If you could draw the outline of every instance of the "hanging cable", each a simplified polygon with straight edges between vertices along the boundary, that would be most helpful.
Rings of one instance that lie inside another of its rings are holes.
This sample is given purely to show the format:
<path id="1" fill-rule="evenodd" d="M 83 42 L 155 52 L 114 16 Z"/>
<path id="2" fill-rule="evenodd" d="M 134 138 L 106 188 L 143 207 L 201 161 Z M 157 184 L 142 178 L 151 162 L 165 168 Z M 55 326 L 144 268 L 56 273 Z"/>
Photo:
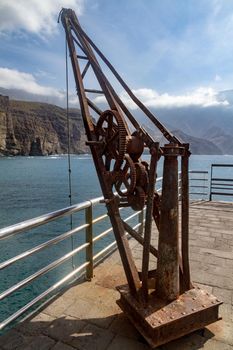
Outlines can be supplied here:
<path id="1" fill-rule="evenodd" d="M 71 150 L 70 143 L 70 131 L 69 112 L 69 85 L 68 66 L 68 58 L 67 41 L 65 37 L 65 53 L 66 59 L 65 57 L 66 75 L 66 107 L 67 127 L 67 136 L 68 140 L 67 144 L 68 162 L 68 173 L 69 193 L 69 201 L 70 207 L 72 204 L 72 187 L 71 168 L 71 159 L 70 148 Z M 70 227 L 71 231 L 73 227 L 73 218 L 71 214 L 70 216 Z M 74 239 L 72 234 L 71 238 L 71 242 L 72 250 L 74 250 Z M 74 257 L 72 257 L 72 267 L 75 268 L 74 259 Z"/>
<path id="2" fill-rule="evenodd" d="M 67 44 L 67 40 L 66 42 L 66 108 L 67 126 L 67 133 L 68 141 L 67 145 L 68 149 L 67 148 L 68 154 L 68 170 L 69 188 L 69 204 L 72 205 L 72 188 L 71 169 L 71 165 L 70 146 L 70 132 L 69 113 L 69 95 L 68 76 L 68 59 Z M 72 220 L 71 223 L 72 225 Z"/>

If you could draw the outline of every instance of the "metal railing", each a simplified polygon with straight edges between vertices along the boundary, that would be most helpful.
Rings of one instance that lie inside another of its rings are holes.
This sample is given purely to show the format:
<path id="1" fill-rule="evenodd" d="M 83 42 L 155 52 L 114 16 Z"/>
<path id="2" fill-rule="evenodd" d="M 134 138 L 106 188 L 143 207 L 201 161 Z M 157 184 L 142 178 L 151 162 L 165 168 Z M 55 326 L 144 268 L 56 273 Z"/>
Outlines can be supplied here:
<path id="1" fill-rule="evenodd" d="M 208 171 L 200 170 L 190 170 L 189 173 L 189 190 L 190 198 L 195 199 L 206 199 L 208 198 L 209 190 L 209 173 Z"/>
<path id="2" fill-rule="evenodd" d="M 0 322 L 0 331 L 31 309 L 34 306 L 47 299 L 50 295 L 54 293 L 69 282 L 86 275 L 86 278 L 90 280 L 93 276 L 93 269 L 95 264 L 100 261 L 113 251 L 116 247 L 116 242 L 115 240 L 109 244 L 105 245 L 103 249 L 95 253 L 95 246 L 97 242 L 112 233 L 113 229 L 109 227 L 102 232 L 95 236 L 94 233 L 94 225 L 108 218 L 107 212 L 94 218 L 93 211 L 93 207 L 103 203 L 103 197 L 100 197 L 87 201 L 28 220 L 19 223 L 2 229 L 0 229 L 0 240 L 2 241 L 13 236 L 24 233 L 36 227 L 40 227 L 50 222 L 55 221 L 63 217 L 72 215 L 79 212 L 85 212 L 85 222 L 53 238 L 24 251 L 0 263 L 0 270 L 4 270 L 26 258 L 66 240 L 67 238 L 71 238 L 79 232 L 85 232 L 85 241 L 77 247 L 70 250 L 69 252 L 48 264 L 0 293 L 0 302 L 17 291 L 66 262 L 81 252 L 85 252 L 85 262 L 76 267 L 64 277 L 59 280 L 8 317 L 4 320 Z M 201 199 L 204 195 L 207 199 L 210 192 L 210 201 L 213 194 L 219 194 L 214 192 L 216 181 L 221 181 L 224 179 L 212 177 L 213 171 L 211 170 L 210 188 L 209 183 L 208 171 L 196 170 L 190 170 L 190 194 L 196 198 Z M 127 222 L 136 217 L 138 222 L 133 228 L 138 230 L 138 232 L 142 234 L 144 219 L 144 210 L 135 212 L 124 220 Z M 157 190 L 160 194 L 162 190 L 162 177 L 157 178 Z M 181 195 L 181 179 L 179 173 L 179 180 L 178 184 L 179 190 L 179 198 Z M 233 186 L 232 179 L 225 179 L 225 182 L 230 181 L 229 186 Z M 211 168 L 230 165 L 222 165 L 213 164 Z"/>
<path id="3" fill-rule="evenodd" d="M 233 170 L 233 164 L 212 164 L 211 166 L 210 185 L 210 189 L 209 200 L 211 201 L 214 195 L 215 196 L 220 196 L 222 197 L 229 196 L 233 197 L 233 172 L 232 170 L 230 175 L 225 169 L 225 173 L 224 176 L 217 175 L 216 172 L 217 169 L 225 168 L 226 169 L 228 168 L 228 172 L 231 167 Z"/>
<path id="4" fill-rule="evenodd" d="M 0 295 L 0 301 L 10 296 L 15 292 L 62 264 L 84 250 L 86 254 L 86 262 L 75 268 L 64 277 L 44 291 L 4 320 L 0 324 L 0 331 L 24 314 L 34 306 L 40 302 L 70 281 L 85 275 L 87 279 L 93 278 L 93 266 L 104 258 L 116 248 L 116 242 L 115 240 L 94 255 L 94 245 L 113 231 L 112 227 L 110 227 L 96 236 L 93 235 L 93 229 L 95 224 L 109 217 L 106 213 L 97 217 L 93 218 L 93 207 L 99 204 L 103 203 L 103 197 L 99 197 L 91 200 L 56 211 L 28 220 L 19 223 L 2 229 L 0 229 L 0 240 L 23 233 L 33 228 L 41 226 L 65 216 L 69 216 L 81 211 L 85 211 L 85 223 L 43 243 L 36 246 L 0 263 L 0 270 L 3 270 L 25 258 L 56 244 L 84 230 L 85 234 L 86 242 L 77 247 L 58 259 L 45 266 L 29 276 L 5 290 Z M 138 217 L 138 223 L 133 228 L 141 232 L 144 218 L 143 211 L 138 211 L 127 217 L 124 221 L 129 221 L 134 218 Z"/>

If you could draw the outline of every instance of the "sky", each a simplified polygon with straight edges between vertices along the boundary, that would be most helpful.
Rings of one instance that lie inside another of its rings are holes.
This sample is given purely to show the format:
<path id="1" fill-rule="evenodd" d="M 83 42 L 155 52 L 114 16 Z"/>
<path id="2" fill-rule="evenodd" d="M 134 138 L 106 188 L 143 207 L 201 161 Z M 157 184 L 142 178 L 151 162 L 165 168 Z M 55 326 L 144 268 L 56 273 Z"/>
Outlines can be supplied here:
<path id="1" fill-rule="evenodd" d="M 78 16 L 83 28 L 107 57 L 140 99 L 149 107 L 169 108 L 196 105 L 203 107 L 228 104 L 227 100 L 219 99 L 218 91 L 233 89 L 233 2 L 228 0 L 74 0 L 0 0 L 0 87 L 7 89 L 17 89 L 48 98 L 48 103 L 53 96 L 63 104 L 65 93 L 65 37 L 62 25 L 57 23 L 58 14 L 62 7 L 72 8 Z M 71 103 L 76 101 L 72 96 L 76 94 L 72 74 L 70 74 L 70 83 Z M 118 92 L 124 101 L 132 109 L 136 108 L 119 88 Z"/>

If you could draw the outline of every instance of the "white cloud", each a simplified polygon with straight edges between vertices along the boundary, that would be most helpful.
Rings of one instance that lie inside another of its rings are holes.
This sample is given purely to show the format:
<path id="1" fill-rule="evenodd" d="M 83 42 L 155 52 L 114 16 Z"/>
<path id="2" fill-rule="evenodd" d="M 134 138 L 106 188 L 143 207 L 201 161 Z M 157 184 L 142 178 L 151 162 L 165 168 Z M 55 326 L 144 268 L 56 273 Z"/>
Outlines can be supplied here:
<path id="1" fill-rule="evenodd" d="M 216 74 L 215 77 L 214 81 L 215 80 L 217 82 L 221 81 L 222 79 L 220 75 Z"/>
<path id="2" fill-rule="evenodd" d="M 148 107 L 161 108 L 170 108 L 189 107 L 193 106 L 206 107 L 225 105 L 225 106 L 229 104 L 227 100 L 220 100 L 218 97 L 218 92 L 212 88 L 208 87 L 201 87 L 191 92 L 187 93 L 183 95 L 171 95 L 167 93 L 160 94 L 153 89 L 143 88 L 135 90 L 132 90 L 135 95 Z M 137 109 L 136 105 L 124 91 L 120 96 L 123 102 L 132 110 Z M 96 102 L 104 102 L 103 97 L 98 95 L 95 99 Z"/>
<path id="3" fill-rule="evenodd" d="M 212 88 L 208 87 L 201 87 L 193 91 L 182 95 L 171 95 L 167 93 L 160 94 L 153 89 L 143 88 L 131 91 L 149 108 L 169 108 L 190 107 L 194 106 L 203 107 L 219 106 L 221 105 L 225 106 L 229 104 L 226 98 L 219 98 L 218 92 Z M 21 90 L 29 94 L 33 94 L 39 96 L 49 98 L 56 98 L 60 105 L 65 103 L 65 92 L 52 87 L 39 84 L 35 76 L 31 74 L 12 69 L 0 67 L 0 87 L 7 89 L 14 89 Z M 124 91 L 120 95 L 122 101 L 132 110 L 138 109 L 136 105 Z M 78 97 L 74 94 L 70 94 L 69 99 L 70 105 L 77 106 L 78 104 Z M 95 97 L 94 102 L 99 103 L 106 103 L 105 97 L 103 95 Z"/>
<path id="4" fill-rule="evenodd" d="M 31 74 L 12 69 L 4 68 L 0 67 L 0 85 L 2 88 L 9 89 L 15 89 L 22 90 L 31 94 L 34 94 L 44 96 L 51 96 L 63 99 L 64 97 L 64 93 L 52 87 L 45 86 L 41 85 L 36 81 L 35 77 Z"/>
<path id="5" fill-rule="evenodd" d="M 0 0 L 0 32 L 16 32 L 24 30 L 40 35 L 50 35 L 56 31 L 58 14 L 61 8 L 64 7 L 71 8 L 75 10 L 77 14 L 81 14 L 83 10 L 83 6 L 84 0 L 29 0 Z"/>

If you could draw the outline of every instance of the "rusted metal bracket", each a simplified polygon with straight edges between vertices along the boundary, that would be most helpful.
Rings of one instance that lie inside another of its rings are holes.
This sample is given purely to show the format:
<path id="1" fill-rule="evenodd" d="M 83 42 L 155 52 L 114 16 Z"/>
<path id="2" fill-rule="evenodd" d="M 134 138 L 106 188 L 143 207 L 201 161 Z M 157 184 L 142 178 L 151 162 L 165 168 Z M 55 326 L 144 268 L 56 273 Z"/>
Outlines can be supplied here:
<path id="1" fill-rule="evenodd" d="M 146 308 L 142 303 L 133 298 L 127 286 L 121 286 L 118 289 L 122 297 L 117 302 L 120 307 L 126 314 L 130 320 L 147 341 L 152 348 L 155 348 L 161 345 L 197 330 L 204 328 L 207 325 L 220 319 L 218 315 L 218 309 L 222 302 L 212 295 L 198 288 L 194 288 L 182 294 L 176 299 L 169 303 L 157 297 L 157 295 L 152 293 L 149 297 L 148 303 Z"/>

